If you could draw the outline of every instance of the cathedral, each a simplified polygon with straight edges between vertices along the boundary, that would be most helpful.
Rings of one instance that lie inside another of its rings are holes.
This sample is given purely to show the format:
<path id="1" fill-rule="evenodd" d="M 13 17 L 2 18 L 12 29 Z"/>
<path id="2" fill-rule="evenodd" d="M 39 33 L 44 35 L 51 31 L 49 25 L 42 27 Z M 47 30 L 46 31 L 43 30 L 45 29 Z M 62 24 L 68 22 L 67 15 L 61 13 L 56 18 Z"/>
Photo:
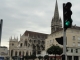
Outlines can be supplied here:
<path id="1" fill-rule="evenodd" d="M 23 34 L 24 35 L 20 35 L 20 40 L 17 40 L 19 39 L 14 37 L 13 39 L 12 36 L 9 40 L 9 54 L 10 58 L 13 56 L 23 56 L 35 54 L 36 55 L 37 54 L 41 54 L 41 52 L 45 50 L 45 51 L 51 46 L 54 44 L 54 45 L 58 45 L 62 47 L 62 45 L 58 44 L 55 39 L 56 37 L 60 37 L 63 36 L 63 32 L 62 23 L 61 17 L 59 17 L 58 5 L 57 0 L 56 0 L 54 13 L 54 17 L 52 17 L 51 26 L 51 34 L 48 34 L 36 32 L 26 30 Z M 80 27 L 79 27 L 75 25 L 71 27 L 72 28 L 67 29 L 66 33 L 67 39 L 67 46 L 66 44 L 67 48 L 67 54 L 68 58 L 66 59 L 70 59 L 70 58 L 75 60 L 76 58 L 77 60 L 80 59 L 80 54 L 78 54 L 78 51 L 80 53 Z"/>
<path id="2" fill-rule="evenodd" d="M 45 39 L 47 38 L 48 34 L 41 33 L 37 32 L 29 31 L 26 30 L 23 35 L 20 35 L 20 41 L 18 41 L 18 38 L 16 38 L 12 39 L 12 37 L 10 38 L 9 45 L 9 49 L 10 55 L 9 53 L 10 57 L 15 56 L 21 56 L 19 57 L 24 56 L 29 55 L 29 56 L 34 54 L 34 55 L 42 53 L 40 52 L 45 49 Z"/>

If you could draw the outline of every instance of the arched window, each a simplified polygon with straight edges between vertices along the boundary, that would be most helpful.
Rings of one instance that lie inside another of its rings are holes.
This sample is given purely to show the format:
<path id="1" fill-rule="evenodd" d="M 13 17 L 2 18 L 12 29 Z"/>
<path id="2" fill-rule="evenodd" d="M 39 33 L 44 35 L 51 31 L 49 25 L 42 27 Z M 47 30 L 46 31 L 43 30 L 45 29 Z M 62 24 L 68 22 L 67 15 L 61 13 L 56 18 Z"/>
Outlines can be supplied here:
<path id="1" fill-rule="evenodd" d="M 24 50 L 23 52 L 23 57 L 24 55 Z"/>
<path id="2" fill-rule="evenodd" d="M 28 56 L 28 52 L 26 52 L 26 56 Z"/>
<path id="3" fill-rule="evenodd" d="M 31 51 L 30 54 L 31 56 Z"/>
<path id="4" fill-rule="evenodd" d="M 13 50 L 11 50 L 11 56 L 13 56 Z"/>
<path id="5" fill-rule="evenodd" d="M 15 51 L 15 56 L 17 56 L 17 51 Z"/>
<path id="6" fill-rule="evenodd" d="M 25 40 L 24 45 L 27 46 L 27 41 L 26 42 Z"/>
<path id="7" fill-rule="evenodd" d="M 22 43 L 21 42 L 20 47 L 22 47 Z"/>
<path id="8" fill-rule="evenodd" d="M 21 56 L 21 51 L 19 51 L 19 56 Z"/>

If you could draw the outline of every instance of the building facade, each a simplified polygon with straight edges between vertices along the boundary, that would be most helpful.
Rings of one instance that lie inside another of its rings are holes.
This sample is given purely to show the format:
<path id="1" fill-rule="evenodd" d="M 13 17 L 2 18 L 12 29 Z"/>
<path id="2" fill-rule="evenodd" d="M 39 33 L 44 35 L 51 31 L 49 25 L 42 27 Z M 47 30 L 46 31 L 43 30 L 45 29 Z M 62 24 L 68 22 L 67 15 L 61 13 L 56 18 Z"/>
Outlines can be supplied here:
<path id="1" fill-rule="evenodd" d="M 79 27 L 75 25 L 73 26 L 72 27 L 67 29 L 66 34 L 66 38 L 67 40 L 66 45 L 67 43 L 66 47 L 68 47 L 67 54 L 67 59 L 70 60 L 68 59 L 76 60 L 80 60 L 80 52 L 79 54 L 80 50 L 79 51 L 80 47 L 80 27 Z M 57 45 L 61 47 L 64 47 L 62 45 L 58 44 L 58 42 L 54 39 L 62 36 L 63 36 L 63 30 L 62 26 L 61 17 L 59 20 L 59 14 L 58 9 L 57 0 L 56 1 L 55 9 L 54 16 L 52 19 L 51 26 L 51 33 L 52 34 L 48 35 L 47 39 L 45 39 L 45 51 L 50 47 L 53 45 Z M 75 52 L 77 49 L 77 53 Z M 72 52 L 73 49 L 74 52 Z"/>
<path id="2" fill-rule="evenodd" d="M 0 46 L 0 57 L 8 58 L 9 56 L 8 52 L 8 48 L 5 46 Z"/>
<path id="3" fill-rule="evenodd" d="M 15 56 L 20 56 L 18 57 L 29 55 L 29 56 L 33 54 L 36 55 L 36 54 L 40 54 L 43 49 L 44 51 L 45 47 L 45 41 L 43 41 L 47 38 L 48 34 L 46 34 L 35 32 L 29 31 L 25 31 L 23 35 L 20 35 L 20 41 L 18 41 L 18 38 L 13 38 L 15 39 L 10 38 L 9 43 L 9 53 L 10 57 Z"/>

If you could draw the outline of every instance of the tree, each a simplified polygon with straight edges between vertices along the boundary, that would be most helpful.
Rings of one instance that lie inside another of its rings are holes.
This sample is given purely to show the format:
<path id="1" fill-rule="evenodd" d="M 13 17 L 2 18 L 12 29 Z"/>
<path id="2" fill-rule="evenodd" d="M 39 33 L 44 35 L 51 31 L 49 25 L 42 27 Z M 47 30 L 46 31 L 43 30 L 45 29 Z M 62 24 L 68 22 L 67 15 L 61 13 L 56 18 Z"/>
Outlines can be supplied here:
<path id="1" fill-rule="evenodd" d="M 36 55 L 31 55 L 30 58 L 34 60 L 36 57 Z"/>
<path id="2" fill-rule="evenodd" d="M 44 59 L 48 59 L 47 60 L 50 58 L 48 57 L 50 56 L 46 55 L 45 54 Z"/>
<path id="3" fill-rule="evenodd" d="M 28 60 L 30 56 L 28 55 L 24 56 L 25 59 Z"/>
<path id="4" fill-rule="evenodd" d="M 51 47 L 47 49 L 47 53 L 50 54 L 55 54 L 55 60 L 56 60 L 56 54 L 60 55 L 60 53 L 61 55 L 63 51 L 61 47 L 53 45 L 52 47 L 51 45 Z"/>
<path id="5" fill-rule="evenodd" d="M 39 60 L 44 57 L 42 57 L 42 56 L 38 56 Z"/>

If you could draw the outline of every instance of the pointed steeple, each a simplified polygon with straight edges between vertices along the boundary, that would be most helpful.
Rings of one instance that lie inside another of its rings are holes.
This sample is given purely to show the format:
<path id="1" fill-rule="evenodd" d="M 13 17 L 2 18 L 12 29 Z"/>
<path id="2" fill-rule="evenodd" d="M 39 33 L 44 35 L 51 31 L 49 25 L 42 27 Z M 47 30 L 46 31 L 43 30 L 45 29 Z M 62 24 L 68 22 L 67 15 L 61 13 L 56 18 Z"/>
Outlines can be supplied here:
<path id="1" fill-rule="evenodd" d="M 58 6 L 57 1 L 58 0 L 56 0 L 55 9 L 54 14 L 54 18 L 59 18 Z"/>
<path id="2" fill-rule="evenodd" d="M 53 17 L 51 22 L 53 25 L 53 22 L 56 22 L 59 21 L 59 16 L 58 5 L 57 0 L 56 0 L 54 13 L 54 17 Z M 55 23 L 55 24 L 56 24 L 57 23 Z"/>
<path id="3" fill-rule="evenodd" d="M 51 25 L 51 33 L 52 33 L 60 29 L 62 25 L 61 23 L 62 23 L 61 19 L 59 19 L 59 15 L 58 6 L 57 0 L 56 1 L 54 13 L 54 17 L 52 18 Z"/>

